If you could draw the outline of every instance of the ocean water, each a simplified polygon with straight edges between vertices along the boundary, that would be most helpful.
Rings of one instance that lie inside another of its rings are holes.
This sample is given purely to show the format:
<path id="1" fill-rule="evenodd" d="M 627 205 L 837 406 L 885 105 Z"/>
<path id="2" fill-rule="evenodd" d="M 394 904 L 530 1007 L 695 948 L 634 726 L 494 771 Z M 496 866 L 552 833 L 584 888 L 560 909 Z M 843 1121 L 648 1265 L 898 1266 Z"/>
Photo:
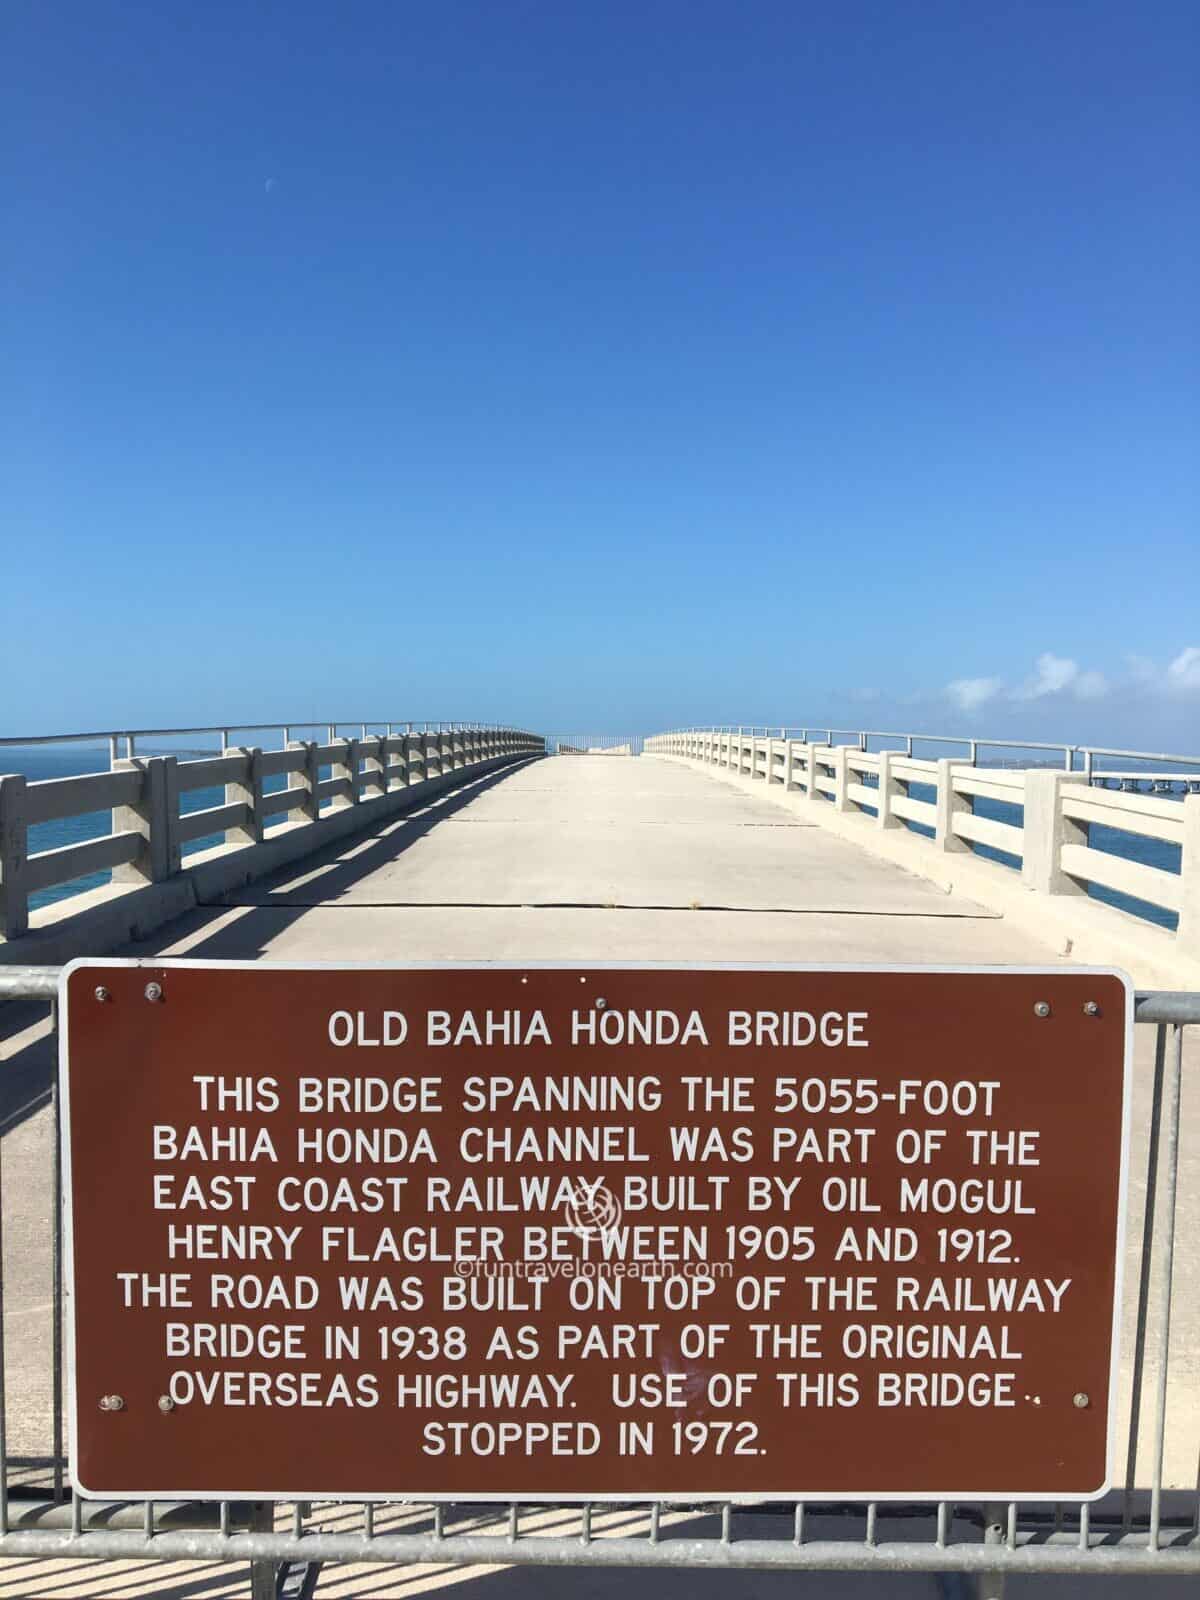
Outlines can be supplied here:
<path id="1" fill-rule="evenodd" d="M 23 773 L 30 782 L 107 770 L 110 756 L 106 746 L 74 746 L 8 747 L 0 752 L 0 772 Z M 1180 873 L 1180 847 L 1097 824 L 1089 828 L 1090 846 L 1167 872 Z M 105 811 L 31 826 L 28 846 L 30 854 L 101 836 L 111 832 L 111 812 Z M 1161 926 L 1173 929 L 1178 921 L 1175 913 L 1099 886 L 1091 886 L 1091 896 Z M 40 892 L 31 897 L 31 906 L 35 908 L 108 883 L 111 874 L 104 870 Z M 224 790 L 217 787 L 187 792 L 181 798 L 181 811 L 189 813 L 224 804 Z M 979 798 L 976 803 L 978 814 L 996 821 L 1020 825 L 1021 806 Z M 216 746 L 185 748 L 177 745 L 139 750 L 139 755 L 176 754 L 181 760 L 206 758 L 220 753 Z M 976 854 L 1017 871 L 1020 858 L 980 845 L 975 847 Z M 220 834 L 185 843 L 183 857 L 220 844 Z M 914 784 L 909 792 L 914 799 L 932 801 L 935 793 L 930 787 Z M 268 792 L 287 786 L 285 775 L 278 775 L 266 781 Z M 932 836 L 932 830 L 910 822 L 913 831 Z M 1122 763 L 1123 771 L 1140 770 L 1137 763 Z M 1146 766 L 1147 775 L 1166 776 L 1161 770 L 1155 774 Z M 321 778 L 330 776 L 330 768 L 323 768 Z M 1182 802 L 1181 793 L 1169 797 Z"/>

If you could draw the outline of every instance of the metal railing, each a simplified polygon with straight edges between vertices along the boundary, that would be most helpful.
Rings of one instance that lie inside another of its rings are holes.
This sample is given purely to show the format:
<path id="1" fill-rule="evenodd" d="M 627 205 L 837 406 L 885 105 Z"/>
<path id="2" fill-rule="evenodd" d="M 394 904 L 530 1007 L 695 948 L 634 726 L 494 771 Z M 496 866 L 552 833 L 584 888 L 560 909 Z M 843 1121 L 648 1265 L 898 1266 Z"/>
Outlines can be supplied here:
<path id="1" fill-rule="evenodd" d="M 2 1340 L 0 1344 L 0 1557 L 251 1561 L 255 1596 L 269 1597 L 325 1561 L 745 1569 L 762 1568 L 975 1574 L 981 1595 L 996 1596 L 1004 1573 L 1135 1574 L 1192 1577 L 1200 1572 L 1200 1491 L 1163 1489 L 1167 1422 L 1185 1029 L 1200 1022 L 1200 993 L 1138 993 L 1134 1021 L 1156 1030 L 1150 1111 L 1144 1144 L 1131 1154 L 1134 1190 L 1144 1180 L 1140 1265 L 1130 1289 L 1136 1296 L 1131 1400 L 1121 1486 L 1100 1502 L 1045 1505 L 932 1502 L 891 1503 L 653 1504 L 460 1506 L 381 1503 L 86 1502 L 71 1489 L 64 1451 L 64 1380 L 58 1100 L 51 1087 L 54 1149 L 51 1195 L 52 1298 L 44 1327 L 13 1320 L 21 1336 L 47 1347 L 52 1377 L 51 1436 L 41 1457 L 16 1459 L 8 1452 Z M 28 968 L 0 971 L 0 998 L 47 1002 L 56 1025 L 57 970 Z M 0 1222 L 4 1218 L 3 1153 L 0 1141 Z"/>
<path id="2" fill-rule="evenodd" d="M 113 729 L 64 734 L 0 737 L 0 748 L 55 746 L 84 743 L 107 743 L 112 761 L 120 758 L 122 740 L 126 759 L 135 755 L 138 741 L 146 739 L 183 738 L 218 735 L 221 748 L 229 745 L 232 733 L 282 733 L 282 746 L 287 746 L 294 732 L 324 730 L 330 744 L 341 736 L 340 730 L 347 727 L 358 728 L 361 738 L 366 739 L 369 731 L 438 732 L 471 729 L 486 729 L 492 731 L 511 731 L 499 725 L 476 721 L 369 719 L 308 720 L 302 718 L 239 724 L 225 724 L 188 727 Z"/>
<path id="3" fill-rule="evenodd" d="M 713 728 L 657 735 L 645 741 L 646 753 L 665 754 L 713 766 L 830 805 L 836 812 L 868 814 L 881 829 L 909 828 L 926 835 L 934 849 L 950 853 L 983 850 L 1002 867 L 1016 867 L 1029 889 L 1053 895 L 1084 894 L 1093 887 L 1176 917 L 1175 946 L 1182 953 L 1200 954 L 1200 791 L 1172 797 L 1098 785 L 1087 771 L 985 767 L 955 757 L 919 758 L 905 749 L 868 750 L 856 745 L 798 740 L 785 731 L 765 736 Z M 1094 845 L 1091 832 L 1095 827 L 1179 850 L 1178 871 Z"/>
<path id="4" fill-rule="evenodd" d="M 201 840 L 215 841 L 209 848 L 253 847 L 288 829 L 316 823 L 329 814 L 461 770 L 544 751 L 544 739 L 526 731 L 480 724 L 387 724 L 378 732 L 361 722 L 355 735 L 340 734 L 341 724 L 325 724 L 321 741 L 292 738 L 299 724 L 268 724 L 283 736 L 280 748 L 229 744 L 233 733 L 264 730 L 244 727 L 143 730 L 0 740 L 0 744 L 63 744 L 91 738 L 110 740 L 110 770 L 29 782 L 22 774 L 0 775 L 0 935 L 11 941 L 29 931 L 30 896 L 108 870 L 117 886 L 131 889 L 166 882 L 181 873 L 184 855 Z M 88 816 L 111 811 L 111 831 L 30 853 L 29 828 Z M 177 755 L 136 755 L 137 739 L 220 734 L 221 750 L 182 761 Z M 223 791 L 223 804 L 189 809 L 185 796 L 212 788 Z"/>
<path id="5" fill-rule="evenodd" d="M 546 745 L 548 753 L 563 755 L 590 755 L 635 756 L 641 753 L 643 739 L 638 734 L 598 734 L 574 733 L 546 735 Z"/>
<path id="6" fill-rule="evenodd" d="M 1156 753 L 1072 743 L 1030 741 L 1019 739 L 1000 740 L 969 736 L 823 727 L 818 725 L 716 725 L 672 730 L 656 737 L 670 737 L 680 734 L 710 733 L 799 739 L 801 743 L 822 743 L 828 747 L 848 740 L 861 751 L 868 751 L 872 740 L 887 740 L 911 757 L 917 753 L 916 746 L 952 747 L 966 750 L 971 764 L 976 764 L 980 750 L 1001 750 L 1052 753 L 1060 757 L 1064 771 L 1081 771 L 1090 779 L 1094 773 L 1095 758 L 1102 756 L 1172 766 L 1189 766 L 1200 769 L 1200 756 L 1169 753 Z M 1141 777 L 1153 776 L 1142 772 Z"/>

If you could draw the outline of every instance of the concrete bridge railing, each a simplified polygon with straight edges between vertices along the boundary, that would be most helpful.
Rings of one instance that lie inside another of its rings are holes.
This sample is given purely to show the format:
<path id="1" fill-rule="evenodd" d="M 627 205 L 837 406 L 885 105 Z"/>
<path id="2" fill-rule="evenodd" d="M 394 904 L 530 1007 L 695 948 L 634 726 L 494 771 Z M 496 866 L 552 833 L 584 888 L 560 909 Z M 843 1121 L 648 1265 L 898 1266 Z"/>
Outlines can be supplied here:
<path id="1" fill-rule="evenodd" d="M 174 756 L 118 756 L 115 737 L 110 771 L 31 782 L 19 774 L 0 776 L 0 932 L 8 942 L 30 934 L 30 895 L 111 868 L 112 885 L 60 902 L 82 937 L 68 952 L 75 955 L 143 934 L 202 899 L 224 892 L 340 837 L 409 807 L 465 778 L 545 751 L 544 738 L 523 730 L 457 724 L 428 731 L 327 738 L 324 742 L 289 739 L 278 749 L 227 745 L 218 756 L 183 761 Z M 110 833 L 29 854 L 29 828 L 35 825 L 107 811 L 113 813 Z M 224 790 L 224 803 L 198 810 L 181 809 L 181 796 L 216 787 Z M 217 835 L 222 843 L 184 857 L 185 844 Z M 128 752 L 134 749 L 134 735 L 123 735 Z"/>
<path id="2" fill-rule="evenodd" d="M 874 751 L 722 729 L 662 733 L 646 740 L 645 752 L 671 755 L 758 780 L 841 813 L 869 813 L 880 830 L 896 830 L 910 823 L 930 831 L 929 846 L 942 853 L 967 853 L 980 844 L 1017 860 L 1024 886 L 1051 896 L 1086 895 L 1093 884 L 1177 914 L 1176 949 L 1188 959 L 1200 958 L 1200 793 L 1191 792 L 1179 800 L 1091 786 L 1088 771 L 981 768 L 959 758 L 919 759 L 903 750 Z M 1090 846 L 1088 829 L 1093 823 L 1180 847 L 1181 871 L 1171 871 Z M 1008 803 L 1007 821 L 976 813 L 979 798 Z M 933 798 L 918 798 L 911 791 L 924 788 Z"/>

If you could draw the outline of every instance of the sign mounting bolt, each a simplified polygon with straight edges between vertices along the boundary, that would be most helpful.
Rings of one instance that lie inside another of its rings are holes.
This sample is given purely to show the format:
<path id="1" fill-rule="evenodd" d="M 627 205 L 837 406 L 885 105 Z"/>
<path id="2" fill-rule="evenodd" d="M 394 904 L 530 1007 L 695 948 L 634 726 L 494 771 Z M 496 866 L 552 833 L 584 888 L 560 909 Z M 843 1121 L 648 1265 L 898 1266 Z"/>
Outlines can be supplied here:
<path id="1" fill-rule="evenodd" d="M 1045 1018 L 1051 1016 L 1051 1007 L 1049 1003 L 1043 1000 L 1035 1003 L 1033 1008 L 1035 1016 L 1039 1018 Z"/>
<path id="2" fill-rule="evenodd" d="M 150 1002 L 161 1002 L 163 998 L 163 990 L 161 984 L 155 982 L 151 982 L 146 985 L 144 992 L 146 1000 Z"/>
<path id="3" fill-rule="evenodd" d="M 1083 1011 L 1086 1016 L 1092 1017 L 1100 1015 L 1101 1008 L 1097 1002 L 1090 1000 L 1083 1004 Z"/>
<path id="4" fill-rule="evenodd" d="M 99 1401 L 99 1410 L 107 1412 L 116 1412 L 125 1409 L 125 1403 L 122 1396 L 114 1394 L 109 1394 L 101 1397 Z"/>
<path id="5" fill-rule="evenodd" d="M 168 1413 L 174 1410 L 176 1404 L 172 1397 L 168 1394 L 164 1394 L 159 1397 L 157 1404 L 161 1413 Z"/>
<path id="6" fill-rule="evenodd" d="M 1089 1407 L 1090 1403 L 1089 1395 L 1084 1391 L 1074 1393 L 1073 1400 L 1073 1405 L 1078 1409 L 1085 1409 Z"/>
<path id="7" fill-rule="evenodd" d="M 108 1002 L 111 998 L 111 992 L 105 985 L 99 985 L 94 990 L 94 997 L 97 1002 L 104 1003 Z"/>

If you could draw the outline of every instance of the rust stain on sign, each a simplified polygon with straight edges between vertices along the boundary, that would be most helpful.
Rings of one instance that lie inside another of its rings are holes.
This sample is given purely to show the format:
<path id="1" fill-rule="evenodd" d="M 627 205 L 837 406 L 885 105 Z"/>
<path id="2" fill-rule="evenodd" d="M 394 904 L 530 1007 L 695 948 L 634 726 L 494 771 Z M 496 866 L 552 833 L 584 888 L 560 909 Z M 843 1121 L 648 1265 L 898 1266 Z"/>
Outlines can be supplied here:
<path id="1" fill-rule="evenodd" d="M 82 1492 L 100 1495 L 420 1498 L 1087 1497 L 1105 1486 L 1126 1097 L 1128 987 L 1117 974 L 1070 971 L 575 968 L 291 969 L 259 965 L 79 963 L 66 974 L 64 1057 L 72 1327 L 72 1466 Z"/>

